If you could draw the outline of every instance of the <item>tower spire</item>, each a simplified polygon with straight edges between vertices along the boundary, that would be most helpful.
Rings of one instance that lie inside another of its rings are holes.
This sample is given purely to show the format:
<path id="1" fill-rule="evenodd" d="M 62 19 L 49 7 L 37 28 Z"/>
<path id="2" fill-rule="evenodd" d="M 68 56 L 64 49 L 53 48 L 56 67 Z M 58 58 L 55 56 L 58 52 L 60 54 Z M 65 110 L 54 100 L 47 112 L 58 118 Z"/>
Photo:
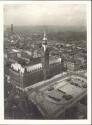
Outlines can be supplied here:
<path id="1" fill-rule="evenodd" d="M 44 35 L 42 43 L 43 45 L 47 45 L 47 37 L 45 32 L 44 30 Z"/>
<path id="2" fill-rule="evenodd" d="M 44 35 L 42 41 L 42 46 L 44 49 L 44 53 L 46 51 L 47 47 L 47 37 L 45 32 L 44 30 Z"/>
<path id="3" fill-rule="evenodd" d="M 45 32 L 44 30 L 44 34 L 43 41 L 47 41 L 47 37 Z"/>

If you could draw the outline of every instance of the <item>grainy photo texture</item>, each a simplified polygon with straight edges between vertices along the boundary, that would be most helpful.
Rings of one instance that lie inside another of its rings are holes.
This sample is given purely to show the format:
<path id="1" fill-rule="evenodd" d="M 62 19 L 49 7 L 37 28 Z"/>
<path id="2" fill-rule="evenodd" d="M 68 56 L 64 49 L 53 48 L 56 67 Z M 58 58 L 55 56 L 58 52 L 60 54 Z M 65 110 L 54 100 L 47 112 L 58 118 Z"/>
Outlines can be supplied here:
<path id="1" fill-rule="evenodd" d="M 48 4 L 42 3 L 44 4 L 8 4 L 4 5 L 4 119 L 25 119 L 23 120 L 30 119 L 28 120 L 35 119 L 41 119 L 39 120 L 48 119 L 57 119 L 61 120 L 72 119 L 87 119 L 87 40 L 86 9 L 86 5 L 82 4 L 74 5 L 76 4 Z"/>

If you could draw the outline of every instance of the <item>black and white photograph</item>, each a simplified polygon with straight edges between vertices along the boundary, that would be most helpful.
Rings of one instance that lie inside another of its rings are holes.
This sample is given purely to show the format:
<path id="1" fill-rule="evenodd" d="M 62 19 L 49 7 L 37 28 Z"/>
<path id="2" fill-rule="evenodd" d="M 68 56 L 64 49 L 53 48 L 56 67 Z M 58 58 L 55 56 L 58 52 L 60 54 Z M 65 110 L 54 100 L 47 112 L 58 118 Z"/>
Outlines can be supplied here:
<path id="1" fill-rule="evenodd" d="M 51 3 L 46 2 L 35 2 L 27 4 L 22 4 L 22 2 L 19 4 L 4 4 L 3 9 L 3 50 L 4 70 L 3 77 L 4 81 L 3 85 L 4 91 L 4 98 L 3 102 L 4 106 L 4 120 L 88 120 L 88 87 L 90 83 L 88 83 L 88 74 L 87 76 L 88 70 L 88 62 L 87 58 L 88 48 L 88 32 L 87 33 L 88 28 L 88 24 L 87 20 L 88 16 L 87 5 L 82 3 L 76 4 L 73 3 L 69 4 L 67 3 L 65 4 L 57 2 L 49 2 Z"/>

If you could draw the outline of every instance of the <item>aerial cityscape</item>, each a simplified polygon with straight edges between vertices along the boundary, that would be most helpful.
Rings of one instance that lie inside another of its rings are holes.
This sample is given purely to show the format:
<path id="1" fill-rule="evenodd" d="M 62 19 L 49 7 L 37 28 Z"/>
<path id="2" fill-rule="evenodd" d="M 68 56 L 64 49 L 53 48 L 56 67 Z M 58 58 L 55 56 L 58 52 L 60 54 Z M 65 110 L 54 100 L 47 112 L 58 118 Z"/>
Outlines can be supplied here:
<path id="1" fill-rule="evenodd" d="M 63 24 L 67 22 L 61 21 L 57 22 L 63 25 L 58 24 L 54 25 L 54 23 L 59 19 L 53 18 L 53 24 L 48 23 L 50 18 L 46 19 L 48 15 L 46 15 L 46 9 L 44 15 L 39 14 L 38 18 L 36 15 L 36 21 L 30 21 L 31 23 L 27 25 L 26 25 L 24 20 L 21 25 L 14 19 L 14 17 L 7 19 L 11 14 L 5 13 L 6 17 L 5 16 L 4 35 L 4 118 L 7 119 L 66 119 L 87 119 L 87 33 L 86 26 L 81 23 L 82 19 L 77 19 L 76 24 L 71 25 L 71 20 L 69 24 Z M 15 7 L 16 9 L 18 5 L 14 6 L 12 4 L 10 8 L 6 6 L 6 8 L 14 10 Z M 68 19 L 68 15 L 66 18 L 61 14 L 60 20 Z M 32 22 L 35 23 L 37 20 L 39 24 L 31 25 Z M 80 9 L 79 5 L 75 10 Z M 83 11 L 79 13 L 84 15 Z M 16 11 L 22 12 L 21 9 Z M 40 19 L 42 16 L 43 17 L 43 21 Z M 25 7 L 27 10 L 27 5 Z M 24 10 L 24 15 L 26 13 Z M 55 15 L 58 13 L 56 11 Z M 12 13 L 16 15 L 16 13 Z M 69 16 L 72 14 L 71 12 Z M 48 22 L 46 25 L 46 21 Z M 29 11 L 29 6 L 28 9 Z M 69 6 L 68 9 L 69 11 Z M 17 18 L 18 21 L 18 17 Z M 16 21 L 16 25 L 15 22 Z"/>

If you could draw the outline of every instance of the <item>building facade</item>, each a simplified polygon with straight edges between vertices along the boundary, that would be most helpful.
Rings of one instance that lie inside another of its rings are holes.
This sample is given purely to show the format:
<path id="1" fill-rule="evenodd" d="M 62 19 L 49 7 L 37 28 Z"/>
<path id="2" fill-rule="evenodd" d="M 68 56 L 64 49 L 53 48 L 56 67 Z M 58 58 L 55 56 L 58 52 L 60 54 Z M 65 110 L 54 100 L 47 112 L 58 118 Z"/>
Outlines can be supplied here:
<path id="1" fill-rule="evenodd" d="M 22 65 L 17 62 L 11 64 L 11 68 L 9 69 L 11 82 L 13 85 L 18 86 L 22 88 L 24 88 L 28 86 L 32 85 L 39 82 L 43 80 L 45 80 L 54 76 L 55 75 L 56 75 L 64 71 L 64 64 L 63 59 L 59 58 L 55 59 L 51 61 L 50 61 L 49 57 L 50 58 L 49 54 L 50 50 L 48 47 L 47 42 L 47 38 L 45 32 L 44 35 L 42 42 L 42 49 L 41 47 L 42 56 L 40 62 L 36 64 L 32 65 L 28 64 L 30 65 Z"/>

